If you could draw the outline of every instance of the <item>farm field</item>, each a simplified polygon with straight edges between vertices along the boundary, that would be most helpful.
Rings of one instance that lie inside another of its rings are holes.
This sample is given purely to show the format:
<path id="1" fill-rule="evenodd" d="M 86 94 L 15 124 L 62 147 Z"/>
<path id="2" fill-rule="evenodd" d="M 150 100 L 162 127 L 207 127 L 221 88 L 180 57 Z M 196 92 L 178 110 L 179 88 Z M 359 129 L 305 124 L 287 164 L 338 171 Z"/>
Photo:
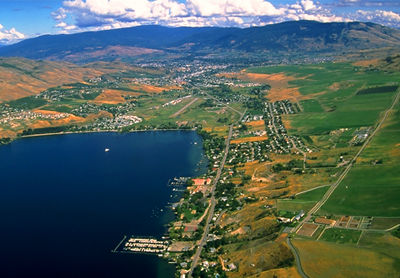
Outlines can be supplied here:
<path id="1" fill-rule="evenodd" d="M 392 166 L 377 166 L 373 168 L 366 166 L 355 166 L 339 186 L 329 199 L 325 205 L 321 208 L 320 213 L 325 214 L 351 215 L 370 216 L 400 216 L 400 206 L 398 201 L 400 196 L 399 180 L 398 173 L 398 167 Z"/>
<path id="2" fill-rule="evenodd" d="M 311 209 L 322 197 L 328 189 L 329 187 L 327 186 L 325 187 L 317 188 L 317 189 L 304 193 L 298 195 L 292 200 L 287 199 L 283 200 L 278 200 L 277 206 L 278 210 L 293 211 L 298 211 L 302 210 L 307 211 Z"/>
<path id="3" fill-rule="evenodd" d="M 329 228 L 324 231 L 320 239 L 323 240 L 330 242 L 339 243 L 351 243 L 355 244 L 359 240 L 361 233 L 361 231 L 356 230 L 352 230 L 333 228 Z"/>
<path id="4" fill-rule="evenodd" d="M 378 251 L 389 256 L 393 258 L 398 262 L 396 266 L 398 271 L 400 271 L 400 239 L 391 235 L 390 233 L 372 232 L 364 232 L 361 237 L 358 243 L 358 246 L 369 249 L 373 250 Z"/>
<path id="5" fill-rule="evenodd" d="M 376 251 L 372 249 L 333 243 L 324 241 L 316 241 L 301 239 L 294 239 L 293 243 L 300 253 L 302 266 L 307 275 L 311 277 L 341 277 L 345 278 L 350 277 L 395 277 L 398 273 L 398 259 L 383 253 Z"/>
<path id="6" fill-rule="evenodd" d="M 398 167 L 400 160 L 400 125 L 399 111 L 400 104 L 397 104 L 395 109 L 364 151 L 354 167 L 332 195 L 325 205 L 321 209 L 320 213 L 327 213 L 353 215 L 378 216 L 400 216 L 400 178 L 398 174 Z"/>
<path id="7" fill-rule="evenodd" d="M 289 118 L 292 127 L 290 130 L 292 133 L 308 135 L 319 135 L 329 133 L 330 131 L 342 128 L 354 128 L 374 125 L 382 111 L 389 107 L 393 97 L 394 93 L 388 93 L 384 94 L 362 95 L 355 95 L 342 102 L 336 102 L 334 105 L 336 106 L 335 111 L 319 113 L 303 113 L 291 116 Z M 374 106 L 370 104 L 374 102 Z"/>
<path id="8" fill-rule="evenodd" d="M 319 225 L 314 224 L 310 223 L 304 223 L 302 227 L 297 231 L 297 235 L 311 237 L 316 233 L 319 228 Z"/>
<path id="9" fill-rule="evenodd" d="M 332 130 L 343 128 L 349 128 L 373 125 L 377 120 L 381 111 L 388 107 L 394 94 L 394 88 L 397 86 L 384 86 L 400 76 L 399 73 L 366 72 L 348 63 L 328 63 L 318 65 L 288 66 L 282 66 L 251 68 L 247 70 L 250 72 L 268 74 L 274 74 L 283 73 L 293 79 L 287 83 L 289 88 L 297 88 L 302 95 L 308 98 L 298 102 L 303 109 L 303 113 L 288 116 L 291 125 L 289 131 L 294 134 L 315 135 L 324 134 Z M 361 88 L 370 93 L 367 94 L 359 93 Z M 376 90 L 376 87 L 383 86 L 383 90 Z M 364 88 L 374 87 L 375 90 L 368 90 Z"/>

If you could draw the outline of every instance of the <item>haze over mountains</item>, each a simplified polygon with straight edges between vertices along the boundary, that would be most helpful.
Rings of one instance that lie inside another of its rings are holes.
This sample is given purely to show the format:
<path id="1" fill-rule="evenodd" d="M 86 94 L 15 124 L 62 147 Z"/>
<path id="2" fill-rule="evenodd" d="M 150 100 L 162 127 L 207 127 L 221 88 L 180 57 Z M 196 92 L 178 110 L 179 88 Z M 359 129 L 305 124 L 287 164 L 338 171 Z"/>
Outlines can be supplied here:
<path id="1" fill-rule="evenodd" d="M 16 56 L 37 59 L 80 61 L 98 58 L 111 58 L 164 53 L 205 55 L 223 53 L 229 50 L 239 53 L 284 54 L 295 54 L 348 53 L 361 50 L 367 50 L 384 48 L 400 49 L 400 30 L 395 29 L 372 23 L 351 22 L 347 23 L 321 23 L 313 21 L 293 21 L 259 27 L 239 28 L 202 27 L 197 28 L 189 27 L 140 26 L 136 27 L 103 31 L 79 33 L 68 35 L 47 35 L 25 40 L 13 45 L 5 46 L 0 48 L 0 56 Z"/>

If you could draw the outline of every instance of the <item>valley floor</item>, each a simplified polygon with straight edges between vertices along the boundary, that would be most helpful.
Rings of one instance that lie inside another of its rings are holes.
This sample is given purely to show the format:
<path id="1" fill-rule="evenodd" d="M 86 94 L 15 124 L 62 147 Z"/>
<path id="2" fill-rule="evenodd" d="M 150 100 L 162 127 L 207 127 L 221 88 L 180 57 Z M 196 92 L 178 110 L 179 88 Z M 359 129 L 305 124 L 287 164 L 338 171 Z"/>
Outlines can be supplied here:
<path id="1" fill-rule="evenodd" d="M 178 272 L 196 277 L 275 277 L 388 277 L 399 275 L 400 177 L 396 168 L 400 162 L 399 71 L 386 71 L 382 60 L 373 64 L 331 63 L 261 67 L 225 72 L 208 65 L 194 67 L 178 78 L 160 70 L 139 69 L 108 73 L 96 79 L 49 88 L 38 95 L 0 104 L 0 133 L 3 144 L 22 136 L 78 132 L 194 129 L 203 137 L 204 151 L 209 161 L 209 168 L 207 173 L 190 181 L 180 201 L 172 206 L 177 218 L 169 227 L 169 235 L 172 245 L 167 257 L 177 263 Z M 191 76 L 197 76 L 190 84 Z"/>

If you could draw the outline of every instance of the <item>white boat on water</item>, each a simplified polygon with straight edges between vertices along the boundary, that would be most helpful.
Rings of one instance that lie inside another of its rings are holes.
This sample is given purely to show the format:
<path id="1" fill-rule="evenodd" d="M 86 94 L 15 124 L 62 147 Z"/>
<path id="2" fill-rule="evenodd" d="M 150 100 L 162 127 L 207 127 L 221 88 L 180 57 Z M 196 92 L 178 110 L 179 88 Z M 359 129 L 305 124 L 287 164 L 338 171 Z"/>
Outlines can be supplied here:
<path id="1" fill-rule="evenodd" d="M 109 152 L 111 150 L 109 148 L 105 148 L 105 152 Z"/>

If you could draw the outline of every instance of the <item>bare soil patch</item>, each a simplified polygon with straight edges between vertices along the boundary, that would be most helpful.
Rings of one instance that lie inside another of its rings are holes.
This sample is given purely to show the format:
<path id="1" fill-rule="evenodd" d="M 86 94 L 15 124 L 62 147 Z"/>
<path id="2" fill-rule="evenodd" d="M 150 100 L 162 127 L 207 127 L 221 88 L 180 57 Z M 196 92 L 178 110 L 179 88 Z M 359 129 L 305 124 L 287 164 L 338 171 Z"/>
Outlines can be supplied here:
<path id="1" fill-rule="evenodd" d="M 312 237 L 316 230 L 318 229 L 319 225 L 310 223 L 304 223 L 302 227 L 297 231 L 297 234 L 303 236 Z"/>
<path id="2" fill-rule="evenodd" d="M 238 144 L 242 143 L 253 142 L 264 141 L 268 139 L 268 136 L 264 135 L 266 136 L 260 136 L 248 137 L 238 138 L 231 140 L 231 144 Z"/>

